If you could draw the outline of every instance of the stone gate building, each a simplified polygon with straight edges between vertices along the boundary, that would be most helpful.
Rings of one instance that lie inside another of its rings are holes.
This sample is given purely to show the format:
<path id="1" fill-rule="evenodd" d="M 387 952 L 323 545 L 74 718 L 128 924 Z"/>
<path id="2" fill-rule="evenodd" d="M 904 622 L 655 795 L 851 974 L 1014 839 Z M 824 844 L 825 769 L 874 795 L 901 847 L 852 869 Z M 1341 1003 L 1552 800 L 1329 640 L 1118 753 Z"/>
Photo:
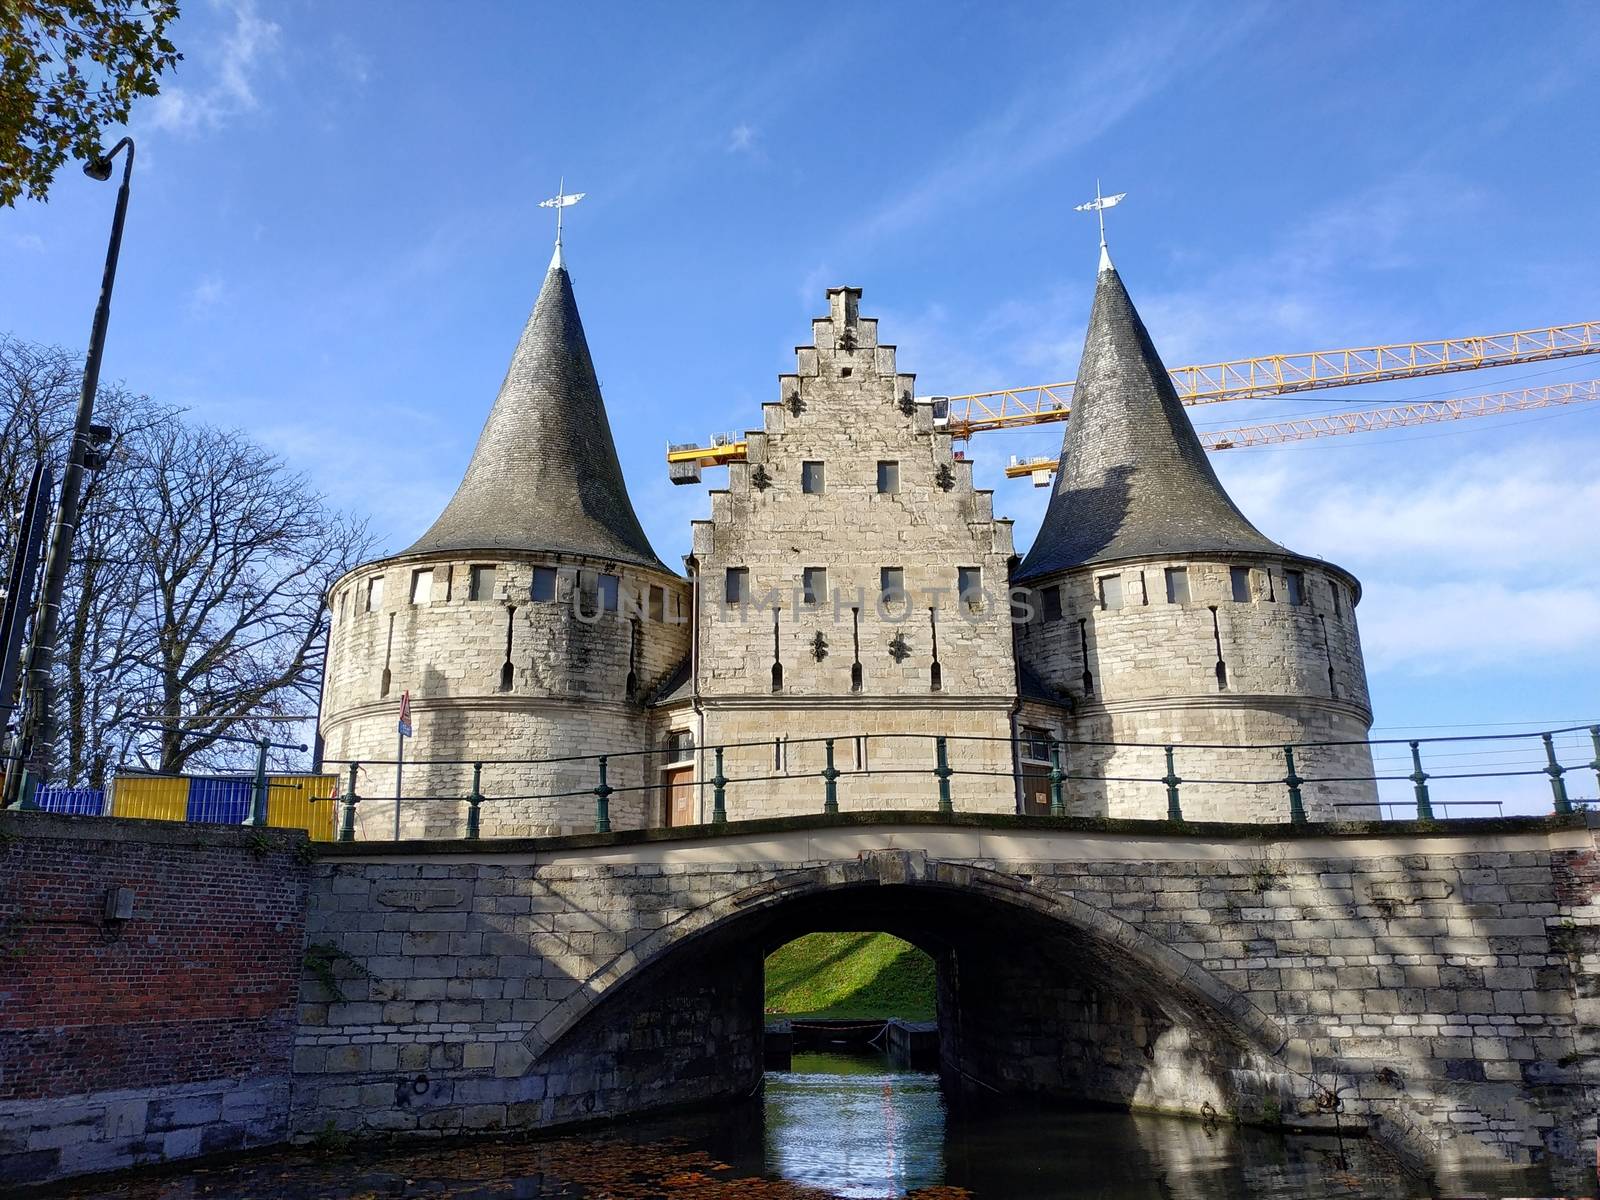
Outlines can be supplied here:
<path id="1" fill-rule="evenodd" d="M 359 763 L 360 837 L 393 837 L 397 790 L 406 835 L 460 835 L 477 762 L 484 836 L 563 833 L 593 828 L 601 754 L 616 828 L 696 824 L 710 819 L 719 746 L 729 817 L 775 816 L 819 807 L 819 776 L 832 766 L 841 809 L 925 808 L 930 802 L 937 735 L 946 735 L 957 809 L 976 812 L 1045 812 L 1052 744 L 1064 744 L 1067 813 L 1086 816 L 1165 817 L 1165 747 L 1172 745 L 1190 819 L 1284 819 L 1283 743 L 1349 743 L 1298 750 L 1307 813 L 1313 820 L 1372 815 L 1371 716 L 1355 614 L 1360 585 L 1347 571 L 1272 543 L 1233 504 L 1215 475 L 1120 277 L 1104 253 L 1054 492 L 1041 532 L 1024 558 L 938 417 L 859 306 L 861 289 L 837 286 L 747 444 L 694 533 L 682 576 L 662 563 L 642 531 L 625 485 L 560 245 L 460 487 L 432 528 L 404 552 L 353 569 L 330 590 L 332 620 L 321 726 L 329 764 Z M 403 781 L 395 780 L 397 703 L 409 691 L 415 728 Z"/>

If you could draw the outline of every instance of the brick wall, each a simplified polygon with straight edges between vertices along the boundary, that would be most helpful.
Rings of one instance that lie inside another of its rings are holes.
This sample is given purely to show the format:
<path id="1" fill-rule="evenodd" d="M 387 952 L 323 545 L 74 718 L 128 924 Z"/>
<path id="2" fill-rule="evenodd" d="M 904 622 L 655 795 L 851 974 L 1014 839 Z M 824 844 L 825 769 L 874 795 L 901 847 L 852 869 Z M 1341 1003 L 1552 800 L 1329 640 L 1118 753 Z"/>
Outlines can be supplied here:
<path id="1" fill-rule="evenodd" d="M 0 1091 L 0 1179 L 21 1182 L 276 1141 L 284 1129 L 295 998 L 302 968 L 308 869 L 299 832 L 0 813 Z M 115 888 L 132 889 L 132 917 L 121 922 L 104 917 L 107 892 Z"/>

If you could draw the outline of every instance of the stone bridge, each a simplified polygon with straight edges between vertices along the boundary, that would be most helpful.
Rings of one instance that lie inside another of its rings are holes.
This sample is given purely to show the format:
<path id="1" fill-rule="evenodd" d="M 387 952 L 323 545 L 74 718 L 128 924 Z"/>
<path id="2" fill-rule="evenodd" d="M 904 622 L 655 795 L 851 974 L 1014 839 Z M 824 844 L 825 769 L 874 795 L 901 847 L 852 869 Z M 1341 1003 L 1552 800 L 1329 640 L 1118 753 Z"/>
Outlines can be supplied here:
<path id="1" fill-rule="evenodd" d="M 438 1132 L 540 1127 L 750 1094 L 761 1074 L 763 956 L 793 937 L 816 930 L 885 930 L 924 948 L 937 962 L 941 1068 L 949 1086 L 1201 1115 L 1271 1126 L 1368 1131 L 1415 1165 L 1445 1176 L 1478 1160 L 1539 1161 L 1575 1173 L 1594 1156 L 1599 858 L 1585 818 L 1302 826 L 1222 825 L 894 813 L 754 821 L 725 826 L 516 841 L 348 844 L 322 848 L 312 878 L 308 924 L 311 960 L 332 964 L 304 980 L 294 1061 L 294 1129 Z"/>

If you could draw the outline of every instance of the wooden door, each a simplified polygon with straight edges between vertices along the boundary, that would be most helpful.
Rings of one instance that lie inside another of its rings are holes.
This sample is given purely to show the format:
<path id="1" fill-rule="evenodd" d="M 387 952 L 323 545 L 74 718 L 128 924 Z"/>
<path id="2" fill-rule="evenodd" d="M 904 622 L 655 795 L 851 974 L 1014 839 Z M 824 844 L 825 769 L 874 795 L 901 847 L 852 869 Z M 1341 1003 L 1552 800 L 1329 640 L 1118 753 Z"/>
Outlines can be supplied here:
<path id="1" fill-rule="evenodd" d="M 694 766 L 687 765 L 663 770 L 663 786 L 665 795 L 664 810 L 665 823 L 670 826 L 683 826 L 695 824 L 695 807 L 696 791 L 694 781 Z"/>
<path id="2" fill-rule="evenodd" d="M 1050 810 L 1049 767 L 1023 764 L 1022 769 L 1023 797 L 1023 813 L 1038 815 L 1047 815 Z"/>

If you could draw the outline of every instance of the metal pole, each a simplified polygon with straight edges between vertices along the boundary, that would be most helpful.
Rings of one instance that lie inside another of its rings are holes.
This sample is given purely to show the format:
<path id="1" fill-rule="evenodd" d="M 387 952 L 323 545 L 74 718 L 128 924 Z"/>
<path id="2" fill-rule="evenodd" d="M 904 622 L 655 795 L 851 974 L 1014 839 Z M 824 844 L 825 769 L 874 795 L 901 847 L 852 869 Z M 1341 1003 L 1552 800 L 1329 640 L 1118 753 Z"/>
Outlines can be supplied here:
<path id="1" fill-rule="evenodd" d="M 603 755 L 598 758 L 599 781 L 594 790 L 596 797 L 596 810 L 595 833 L 606 833 L 611 831 L 609 815 L 609 797 L 615 789 L 609 786 L 607 779 L 607 757 Z"/>
<path id="2" fill-rule="evenodd" d="M 839 812 L 836 790 L 836 779 L 840 773 L 834 766 L 834 738 L 826 738 L 825 743 L 825 766 L 821 774 L 825 784 L 825 794 L 824 813 L 832 815 Z"/>
<path id="3" fill-rule="evenodd" d="M 1065 777 L 1061 762 L 1061 747 L 1059 742 L 1052 740 L 1050 747 L 1051 770 L 1049 774 L 1050 796 L 1049 814 L 1054 817 L 1061 817 L 1065 815 L 1065 805 L 1062 784 Z"/>
<path id="4" fill-rule="evenodd" d="M 1554 748 L 1552 733 L 1543 733 L 1542 739 L 1546 753 L 1548 766 L 1543 770 L 1549 776 L 1553 797 L 1555 813 L 1559 815 L 1571 814 L 1573 810 L 1565 786 L 1563 776 L 1566 769 L 1559 765 Z"/>
<path id="5" fill-rule="evenodd" d="M 393 840 L 397 841 L 401 840 L 401 820 L 403 769 L 403 755 L 405 740 L 404 732 L 398 732 L 397 737 L 397 749 L 393 833 Z"/>
<path id="6" fill-rule="evenodd" d="M 711 781 L 713 786 L 713 809 L 711 821 L 712 825 L 722 825 L 727 823 L 727 816 L 725 798 L 725 788 L 727 781 L 724 774 L 723 763 L 723 748 L 719 746 L 714 749 L 715 763 L 715 773 Z"/>
<path id="7" fill-rule="evenodd" d="M 1307 823 L 1300 786 L 1305 780 L 1297 774 L 1293 752 L 1293 747 L 1286 745 L 1284 749 L 1286 768 L 1286 775 L 1284 781 L 1288 789 L 1290 808 L 1290 823 L 1295 824 L 1303 824 Z"/>
<path id="8" fill-rule="evenodd" d="M 245 824 L 259 828 L 267 824 L 267 760 L 270 741 L 264 738 L 259 743 L 252 794 L 251 808 Z"/>
<path id="9" fill-rule="evenodd" d="M 936 737 L 936 766 L 934 772 L 938 780 L 938 811 L 942 814 L 954 813 L 949 780 L 954 771 L 948 766 L 947 739 L 943 734 Z"/>
<path id="10" fill-rule="evenodd" d="M 478 839 L 480 835 L 480 806 L 482 801 L 481 788 L 481 773 L 483 764 L 474 762 L 472 792 L 469 798 L 468 805 L 466 837 L 470 839 Z"/>
<path id="11" fill-rule="evenodd" d="M 99 297 L 95 312 L 73 432 L 62 481 L 57 518 L 46 559 L 45 582 L 27 662 L 28 688 L 31 694 L 27 759 L 31 774 L 42 777 L 49 771 L 57 731 L 55 690 L 53 674 L 60 613 L 73 542 L 79 521 L 83 476 L 90 460 L 94 401 L 98 387 L 110 307 L 124 227 L 134 155 L 134 142 L 125 136 L 102 158 L 85 165 L 85 171 L 93 177 L 106 180 L 110 175 L 110 158 L 126 147 L 124 171 L 117 198 Z"/>
<path id="12" fill-rule="evenodd" d="M 32 603 L 44 530 L 48 522 L 53 475 L 47 462 L 41 460 L 35 467 L 31 477 L 9 573 L 3 619 L 0 623 L 0 730 L 9 725 L 16 705 L 17 678 L 28 611 Z"/>
<path id="13" fill-rule="evenodd" d="M 1414 783 L 1417 812 L 1416 820 L 1433 820 L 1434 816 L 1427 781 L 1429 777 L 1423 768 L 1420 756 L 1420 749 L 1418 740 L 1409 742 L 1413 764 L 1413 771 L 1410 777 Z"/>
<path id="14" fill-rule="evenodd" d="M 349 778 L 342 819 L 337 839 L 342 842 L 354 841 L 356 808 L 359 798 L 357 794 L 357 779 L 359 764 L 353 761 L 349 766 L 348 776 Z"/>
<path id="15" fill-rule="evenodd" d="M 1174 747 L 1169 745 L 1164 747 L 1166 767 L 1166 774 L 1163 780 L 1167 788 L 1168 808 L 1168 820 L 1179 824 L 1183 821 L 1179 789 L 1182 779 L 1175 774 L 1174 759 Z"/>
<path id="16" fill-rule="evenodd" d="M 1600 786 L 1600 725 L 1590 727 L 1591 738 L 1594 748 L 1595 755 L 1594 759 L 1589 765 L 1595 772 L 1597 779 L 1597 786 Z"/>

